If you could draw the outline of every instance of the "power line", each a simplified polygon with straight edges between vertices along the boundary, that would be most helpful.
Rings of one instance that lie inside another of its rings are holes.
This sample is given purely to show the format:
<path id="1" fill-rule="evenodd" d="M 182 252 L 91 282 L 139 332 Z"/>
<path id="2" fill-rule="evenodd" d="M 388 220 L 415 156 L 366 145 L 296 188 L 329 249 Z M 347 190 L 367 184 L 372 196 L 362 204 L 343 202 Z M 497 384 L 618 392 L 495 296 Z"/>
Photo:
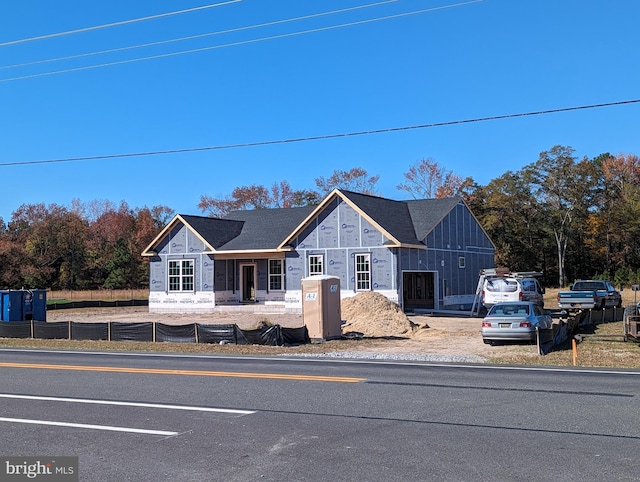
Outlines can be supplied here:
<path id="1" fill-rule="evenodd" d="M 208 5 L 177 11 L 122 21 L 106 24 L 50 34 L 0 43 L 0 47 L 42 40 L 80 33 L 108 28 L 150 20 L 192 12 L 226 5 L 240 2 L 243 0 L 231 0 L 221 3 Z"/>
<path id="2" fill-rule="evenodd" d="M 130 153 L 80 157 L 0 163 L 0 167 L 8 166 L 70 162 L 100 160 L 186 153 L 263 146 L 351 137 L 438 127 L 506 119 L 541 115 L 630 104 L 640 103 L 640 99 L 629 100 L 569 107 L 502 115 L 416 125 L 361 131 L 304 137 L 275 140 L 190 148 Z"/>
<path id="3" fill-rule="evenodd" d="M 225 34 L 234 33 L 247 30 L 271 26 L 335 14 L 397 2 L 398 0 L 387 0 L 379 2 L 313 14 L 286 19 L 259 24 L 212 32 L 166 40 L 134 45 L 68 56 L 29 62 L 5 66 L 0 66 L 0 70 L 4 70 L 54 62 L 69 60 L 124 51 L 167 44 Z"/>
<path id="4" fill-rule="evenodd" d="M 397 18 L 467 5 L 482 2 L 485 0 L 470 0 L 472 1 L 419 10 L 397 14 L 324 27 L 254 39 L 213 46 L 206 47 L 150 56 L 119 61 L 110 62 L 81 67 L 72 68 L 4 79 L 0 79 L 0 83 L 60 74 L 94 69 L 118 65 L 128 64 L 142 61 L 151 60 L 207 51 L 229 47 L 249 44 L 278 39 L 348 27 Z"/>

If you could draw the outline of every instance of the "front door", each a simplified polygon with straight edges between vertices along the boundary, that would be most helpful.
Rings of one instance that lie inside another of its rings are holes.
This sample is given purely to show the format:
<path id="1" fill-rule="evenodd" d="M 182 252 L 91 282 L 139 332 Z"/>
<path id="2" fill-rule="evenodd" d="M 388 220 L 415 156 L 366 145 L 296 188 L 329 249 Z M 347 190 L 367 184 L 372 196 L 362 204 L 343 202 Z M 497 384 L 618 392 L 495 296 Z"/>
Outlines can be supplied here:
<path id="1" fill-rule="evenodd" d="M 256 273 L 256 269 L 255 264 L 243 264 L 241 266 L 241 270 L 242 302 L 255 302 Z"/>
<path id="2" fill-rule="evenodd" d="M 416 309 L 435 309 L 435 276 L 433 272 L 403 272 L 403 305 L 405 311 L 412 311 Z"/>

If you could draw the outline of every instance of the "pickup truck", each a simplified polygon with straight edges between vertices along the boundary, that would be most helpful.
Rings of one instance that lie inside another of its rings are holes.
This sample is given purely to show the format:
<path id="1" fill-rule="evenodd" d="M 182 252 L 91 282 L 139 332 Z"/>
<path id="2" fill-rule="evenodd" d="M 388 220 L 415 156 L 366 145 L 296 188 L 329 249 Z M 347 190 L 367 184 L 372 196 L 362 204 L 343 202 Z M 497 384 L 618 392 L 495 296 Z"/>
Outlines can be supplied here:
<path id="1" fill-rule="evenodd" d="M 622 301 L 620 293 L 612 286 L 610 282 L 602 280 L 577 280 L 568 291 L 560 291 L 557 296 L 559 308 L 568 310 L 591 309 L 603 309 L 607 307 L 621 307 Z"/>

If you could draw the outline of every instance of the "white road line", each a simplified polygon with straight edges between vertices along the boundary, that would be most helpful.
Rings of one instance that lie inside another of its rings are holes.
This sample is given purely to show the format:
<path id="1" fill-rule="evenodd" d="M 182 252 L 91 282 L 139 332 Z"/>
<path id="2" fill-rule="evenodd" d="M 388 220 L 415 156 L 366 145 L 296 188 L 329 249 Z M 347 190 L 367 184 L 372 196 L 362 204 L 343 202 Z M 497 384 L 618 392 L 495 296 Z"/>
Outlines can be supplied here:
<path id="1" fill-rule="evenodd" d="M 140 402 L 126 402 L 106 400 L 99 400 L 74 398 L 38 396 L 26 395 L 0 394 L 0 398 L 17 399 L 48 401 L 78 403 L 105 405 L 123 406 L 138 407 L 193 411 L 208 412 L 225 413 L 243 415 L 253 414 L 255 411 L 206 407 L 159 404 Z"/>
<path id="2" fill-rule="evenodd" d="M 75 428 L 99 430 L 110 431 L 145 434 L 151 435 L 174 436 L 180 433 L 178 432 L 140 429 L 124 427 L 109 426 L 86 424 L 39 420 L 8 418 L 0 417 L 0 422 L 21 423 L 25 424 L 46 425 Z"/>

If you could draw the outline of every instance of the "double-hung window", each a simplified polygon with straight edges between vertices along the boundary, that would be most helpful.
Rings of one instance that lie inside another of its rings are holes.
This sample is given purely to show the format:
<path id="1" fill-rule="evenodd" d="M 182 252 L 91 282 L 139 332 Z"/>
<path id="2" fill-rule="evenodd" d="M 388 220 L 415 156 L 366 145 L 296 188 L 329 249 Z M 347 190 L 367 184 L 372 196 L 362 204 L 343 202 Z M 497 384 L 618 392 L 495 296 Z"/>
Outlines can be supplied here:
<path id="1" fill-rule="evenodd" d="M 309 262 L 309 275 L 319 275 L 324 274 L 323 263 L 323 255 L 310 255 L 308 260 Z"/>
<path id="2" fill-rule="evenodd" d="M 279 259 L 273 259 L 269 261 L 269 291 L 280 291 L 284 289 L 284 279 L 283 260 Z"/>
<path id="3" fill-rule="evenodd" d="M 355 269 L 356 287 L 356 291 L 367 291 L 371 289 L 371 282 L 370 259 L 370 254 L 355 254 Z"/>
<path id="4" fill-rule="evenodd" d="M 168 263 L 169 278 L 168 279 L 169 291 L 176 292 L 194 292 L 194 260 L 170 260 Z"/>

